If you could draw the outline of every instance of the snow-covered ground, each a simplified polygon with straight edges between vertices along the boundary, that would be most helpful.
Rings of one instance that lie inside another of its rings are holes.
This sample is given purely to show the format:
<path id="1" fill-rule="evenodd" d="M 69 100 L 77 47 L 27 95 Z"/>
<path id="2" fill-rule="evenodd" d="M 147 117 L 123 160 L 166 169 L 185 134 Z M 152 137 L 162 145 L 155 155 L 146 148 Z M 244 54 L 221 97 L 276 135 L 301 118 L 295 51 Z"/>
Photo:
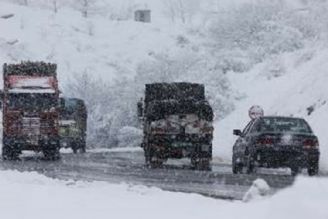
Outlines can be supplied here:
<path id="1" fill-rule="evenodd" d="M 294 186 L 280 192 L 269 199 L 257 200 L 246 203 L 237 201 L 233 202 L 217 200 L 200 196 L 201 195 L 168 192 L 157 189 L 140 186 L 123 184 L 117 185 L 100 182 L 89 183 L 85 182 L 66 181 L 54 180 L 35 173 L 22 173 L 10 171 L 0 171 L 0 189 L 1 217 L 7 219 L 30 218 L 37 219 L 46 218 L 50 219 L 67 218 L 77 218 L 81 219 L 88 218 L 156 218 L 160 219 L 175 218 L 220 218 L 229 219 L 244 218 L 247 214 L 247 218 L 262 219 L 290 218 L 305 219 L 311 218 L 322 219 L 328 218 L 328 213 L 325 209 L 328 193 L 328 179 L 299 178 Z"/>

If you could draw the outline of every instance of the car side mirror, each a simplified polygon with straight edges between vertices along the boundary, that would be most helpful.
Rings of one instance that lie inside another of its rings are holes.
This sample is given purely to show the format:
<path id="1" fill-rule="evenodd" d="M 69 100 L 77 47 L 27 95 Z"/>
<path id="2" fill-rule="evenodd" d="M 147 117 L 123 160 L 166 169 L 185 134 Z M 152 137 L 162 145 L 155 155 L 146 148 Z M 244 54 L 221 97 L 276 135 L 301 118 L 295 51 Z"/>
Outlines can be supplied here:
<path id="1" fill-rule="evenodd" d="M 242 134 L 241 130 L 237 129 L 233 130 L 233 135 L 239 136 L 243 135 Z"/>

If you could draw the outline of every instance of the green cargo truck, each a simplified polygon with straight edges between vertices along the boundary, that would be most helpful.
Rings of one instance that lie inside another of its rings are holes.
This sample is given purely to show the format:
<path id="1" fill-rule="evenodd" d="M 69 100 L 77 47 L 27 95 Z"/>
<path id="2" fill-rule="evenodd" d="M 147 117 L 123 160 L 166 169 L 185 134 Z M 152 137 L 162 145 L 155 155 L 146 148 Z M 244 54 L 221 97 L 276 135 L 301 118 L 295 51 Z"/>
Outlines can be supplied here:
<path id="1" fill-rule="evenodd" d="M 213 120 L 213 110 L 209 103 L 205 97 L 205 90 L 204 85 L 200 84 L 186 83 L 160 83 L 146 84 L 145 89 L 145 96 L 144 100 L 138 103 L 138 115 L 142 122 L 144 135 L 142 146 L 144 150 L 146 165 L 152 167 L 156 167 L 160 166 L 168 159 L 173 159 L 190 158 L 192 166 L 196 169 L 203 170 L 211 170 L 210 162 L 212 158 Z"/>
<path id="2" fill-rule="evenodd" d="M 83 100 L 75 98 L 60 98 L 60 120 L 59 122 L 60 126 L 59 130 L 60 138 L 60 144 L 62 148 L 71 148 L 75 154 L 80 151 L 83 154 L 86 150 L 86 141 L 87 119 L 87 110 Z"/>

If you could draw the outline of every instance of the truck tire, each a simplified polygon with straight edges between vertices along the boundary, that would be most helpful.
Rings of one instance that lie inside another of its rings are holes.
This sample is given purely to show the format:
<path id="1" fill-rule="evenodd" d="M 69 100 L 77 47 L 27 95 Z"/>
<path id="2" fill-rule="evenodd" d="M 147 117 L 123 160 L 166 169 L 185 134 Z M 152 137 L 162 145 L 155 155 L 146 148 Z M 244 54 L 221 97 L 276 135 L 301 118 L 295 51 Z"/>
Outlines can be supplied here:
<path id="1" fill-rule="evenodd" d="M 12 148 L 13 147 L 7 146 L 6 145 L 2 147 L 2 156 L 3 160 L 19 160 L 19 152 L 18 152 Z"/>
<path id="2" fill-rule="evenodd" d="M 74 154 L 77 154 L 78 150 L 76 146 L 74 145 L 73 144 L 72 149 Z"/>
<path id="3" fill-rule="evenodd" d="M 162 161 L 158 159 L 154 160 L 151 160 L 150 163 L 150 168 L 154 169 L 159 168 L 161 168 L 163 165 L 163 161 Z"/>
<path id="4" fill-rule="evenodd" d="M 86 151 L 86 144 L 85 140 L 83 140 L 80 145 L 80 153 L 85 153 Z"/>
<path id="5" fill-rule="evenodd" d="M 203 171 L 211 171 L 211 167 L 210 160 L 209 158 L 191 158 L 191 164 L 193 169 Z"/>
<path id="6" fill-rule="evenodd" d="M 76 141 L 72 141 L 70 146 L 74 154 L 76 154 L 78 151 L 79 147 L 79 143 Z"/>
<path id="7" fill-rule="evenodd" d="M 145 159 L 146 167 L 151 168 L 153 169 L 162 167 L 163 163 L 163 161 L 162 160 L 157 158 L 154 153 L 152 149 L 148 146 L 144 148 L 145 155 Z"/>
<path id="8" fill-rule="evenodd" d="M 60 155 L 59 148 L 53 148 L 51 149 L 47 149 L 43 150 L 43 153 L 46 160 L 48 160 L 53 161 L 58 160 L 60 159 Z"/>
<path id="9" fill-rule="evenodd" d="M 151 151 L 149 147 L 144 147 L 144 149 L 145 163 L 147 167 L 150 167 L 152 159 L 152 155 Z"/>
<path id="10" fill-rule="evenodd" d="M 290 167 L 291 171 L 291 175 L 293 176 L 297 176 L 301 171 L 301 168 L 297 165 L 292 166 Z"/>

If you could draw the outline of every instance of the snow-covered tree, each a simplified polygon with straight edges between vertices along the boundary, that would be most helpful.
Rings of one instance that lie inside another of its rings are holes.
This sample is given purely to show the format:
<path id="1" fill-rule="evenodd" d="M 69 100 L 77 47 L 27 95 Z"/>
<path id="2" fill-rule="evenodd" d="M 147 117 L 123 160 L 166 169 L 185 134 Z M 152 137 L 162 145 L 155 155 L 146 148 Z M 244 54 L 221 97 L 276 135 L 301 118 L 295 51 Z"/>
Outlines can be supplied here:
<path id="1" fill-rule="evenodd" d="M 303 48 L 306 43 L 317 39 L 321 35 L 324 28 L 323 22 L 325 14 L 322 3 L 319 7 L 314 4 L 309 7 L 296 8 L 290 5 L 285 1 L 275 0 L 270 2 L 261 0 L 254 1 L 256 2 L 242 4 L 227 13 L 217 14 L 217 20 L 211 29 L 215 49 L 213 51 L 218 58 L 220 66 L 227 71 L 247 71 L 253 64 L 261 62 L 267 57 L 276 55 L 285 52 L 291 52 Z M 321 13 L 318 12 L 320 7 Z"/>
<path id="2" fill-rule="evenodd" d="M 163 13 L 173 22 L 174 22 L 178 21 L 184 23 L 190 22 L 199 9 L 201 3 L 197 0 L 166 0 L 162 2 L 164 6 Z"/>

